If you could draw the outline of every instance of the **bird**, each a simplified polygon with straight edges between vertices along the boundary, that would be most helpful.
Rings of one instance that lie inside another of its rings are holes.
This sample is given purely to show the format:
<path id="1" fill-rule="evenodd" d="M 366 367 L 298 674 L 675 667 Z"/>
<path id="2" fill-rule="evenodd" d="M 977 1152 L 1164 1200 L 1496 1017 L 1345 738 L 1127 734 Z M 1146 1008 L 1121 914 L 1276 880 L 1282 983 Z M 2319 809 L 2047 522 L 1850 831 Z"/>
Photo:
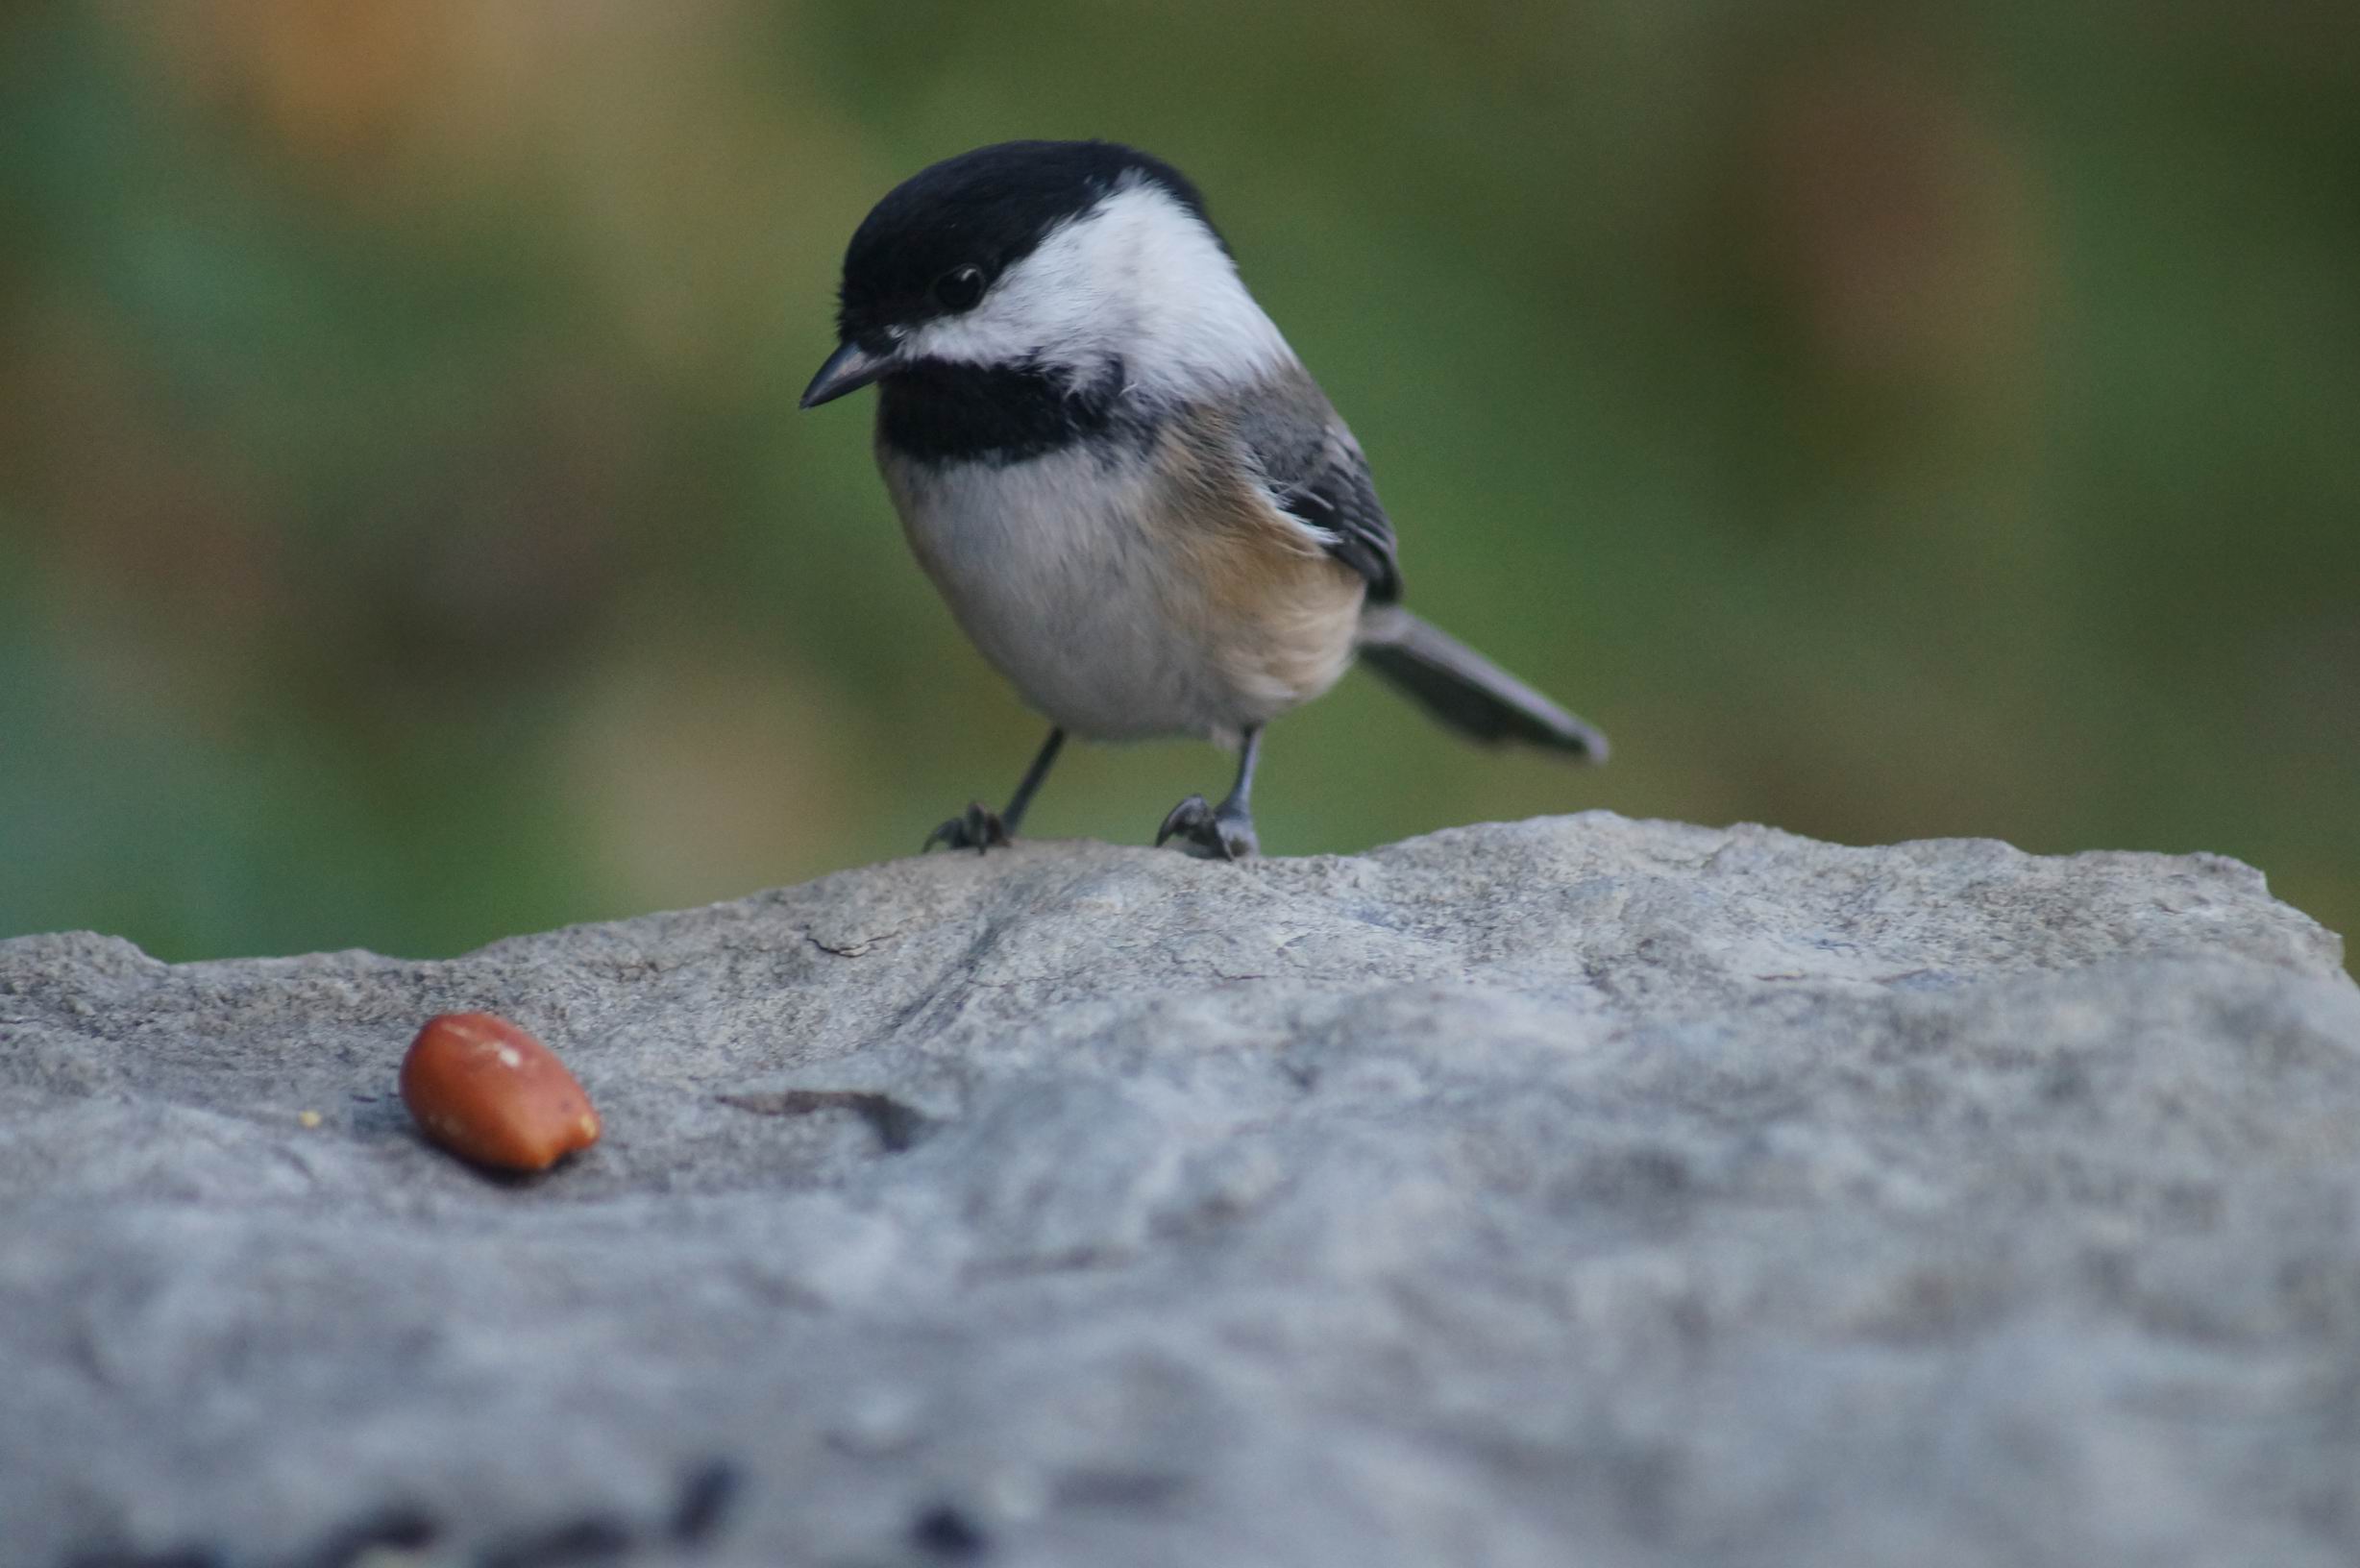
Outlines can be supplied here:
<path id="1" fill-rule="evenodd" d="M 1052 727 L 1004 809 L 974 803 L 934 830 L 923 845 L 985 850 L 1010 844 L 1069 736 L 1101 742 L 1192 736 L 1238 749 L 1234 786 L 1217 805 L 1193 793 L 1168 811 L 1154 839 L 1208 859 L 1240 860 L 1259 853 L 1250 798 L 1266 725 L 1333 686 L 1357 658 L 1460 735 L 1486 744 L 1517 743 L 1593 764 L 1609 753 L 1601 732 L 1403 607 L 1398 544 L 1361 446 L 1246 284 L 1196 185 L 1167 161 L 1115 141 L 1016 140 L 985 146 L 932 163 L 884 194 L 853 233 L 843 257 L 835 347 L 799 401 L 806 410 L 875 386 L 874 457 L 912 552 L 972 644 Z"/>

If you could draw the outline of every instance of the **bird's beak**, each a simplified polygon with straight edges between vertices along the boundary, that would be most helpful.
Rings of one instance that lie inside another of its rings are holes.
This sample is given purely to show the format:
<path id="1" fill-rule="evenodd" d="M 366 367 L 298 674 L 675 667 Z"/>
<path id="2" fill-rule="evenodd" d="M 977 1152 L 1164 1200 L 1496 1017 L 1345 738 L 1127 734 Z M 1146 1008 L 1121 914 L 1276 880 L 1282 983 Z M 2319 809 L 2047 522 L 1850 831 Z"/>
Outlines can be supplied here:
<path id="1" fill-rule="evenodd" d="M 855 341 L 847 341 L 824 362 L 800 398 L 799 406 L 808 409 L 871 384 L 896 367 L 897 356 L 892 349 L 874 353 Z"/>

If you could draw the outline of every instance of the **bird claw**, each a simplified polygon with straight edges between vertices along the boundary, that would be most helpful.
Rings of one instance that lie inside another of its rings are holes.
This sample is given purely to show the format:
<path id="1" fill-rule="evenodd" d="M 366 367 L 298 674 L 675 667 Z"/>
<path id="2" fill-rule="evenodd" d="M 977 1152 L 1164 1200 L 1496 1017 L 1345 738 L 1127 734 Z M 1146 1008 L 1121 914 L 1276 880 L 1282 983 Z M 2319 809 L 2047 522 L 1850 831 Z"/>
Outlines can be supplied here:
<path id="1" fill-rule="evenodd" d="M 1258 855 L 1258 843 L 1249 818 L 1241 813 L 1225 814 L 1213 808 L 1200 795 L 1189 796 L 1173 808 L 1158 830 L 1154 844 L 1160 847 L 1174 837 L 1183 840 L 1183 851 L 1203 858 L 1236 861 Z"/>
<path id="2" fill-rule="evenodd" d="M 922 854 L 940 845 L 952 849 L 972 848 L 981 853 L 993 847 L 1006 847 L 1013 843 L 998 813 L 978 802 L 971 802 L 964 813 L 940 824 L 929 834 L 922 846 Z"/>

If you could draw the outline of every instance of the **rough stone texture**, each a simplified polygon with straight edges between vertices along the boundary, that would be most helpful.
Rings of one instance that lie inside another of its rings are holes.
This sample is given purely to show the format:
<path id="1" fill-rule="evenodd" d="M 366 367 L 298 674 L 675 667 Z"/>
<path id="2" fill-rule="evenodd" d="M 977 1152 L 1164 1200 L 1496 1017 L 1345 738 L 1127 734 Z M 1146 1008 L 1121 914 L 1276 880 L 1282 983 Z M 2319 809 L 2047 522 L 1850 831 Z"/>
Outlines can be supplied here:
<path id="1" fill-rule="evenodd" d="M 437 1539 L 411 1562 L 1193 1565 L 2347 1565 L 2360 1559 L 2360 1000 L 2327 935 L 2231 861 L 2119 854 L 2042 860 L 1983 841 L 1860 848 L 1595 815 L 1448 832 L 1360 857 L 1218 866 L 1131 848 L 1063 843 L 897 863 L 711 908 L 510 941 L 449 963 L 345 955 L 163 967 L 118 940 L 62 935 L 0 943 L 0 1556 L 11 1566 L 184 1550 L 235 1568 L 359 1560 L 371 1536 Z M 606 1116 L 606 1141 L 543 1180 L 489 1181 L 422 1143 L 393 1095 L 395 1066 L 420 1020 L 450 1008 L 505 1013 L 559 1049 Z"/>

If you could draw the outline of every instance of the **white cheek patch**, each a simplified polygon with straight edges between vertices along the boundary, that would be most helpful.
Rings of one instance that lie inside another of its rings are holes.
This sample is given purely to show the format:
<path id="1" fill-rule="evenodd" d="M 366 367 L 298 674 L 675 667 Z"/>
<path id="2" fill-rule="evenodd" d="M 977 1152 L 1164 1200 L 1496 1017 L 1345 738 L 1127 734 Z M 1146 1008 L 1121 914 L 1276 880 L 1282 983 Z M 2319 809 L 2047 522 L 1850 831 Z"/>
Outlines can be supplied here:
<path id="1" fill-rule="evenodd" d="M 1061 226 L 994 283 L 981 304 L 967 313 L 927 324 L 911 333 L 906 347 L 913 355 L 968 363 L 1001 364 L 1031 360 L 1069 369 L 1085 379 L 1119 358 L 1131 388 L 1183 399 L 1270 374 L 1292 363 L 1291 350 L 1239 279 L 1234 265 L 1206 226 L 1159 185 L 1135 178 L 1085 215 Z"/>

